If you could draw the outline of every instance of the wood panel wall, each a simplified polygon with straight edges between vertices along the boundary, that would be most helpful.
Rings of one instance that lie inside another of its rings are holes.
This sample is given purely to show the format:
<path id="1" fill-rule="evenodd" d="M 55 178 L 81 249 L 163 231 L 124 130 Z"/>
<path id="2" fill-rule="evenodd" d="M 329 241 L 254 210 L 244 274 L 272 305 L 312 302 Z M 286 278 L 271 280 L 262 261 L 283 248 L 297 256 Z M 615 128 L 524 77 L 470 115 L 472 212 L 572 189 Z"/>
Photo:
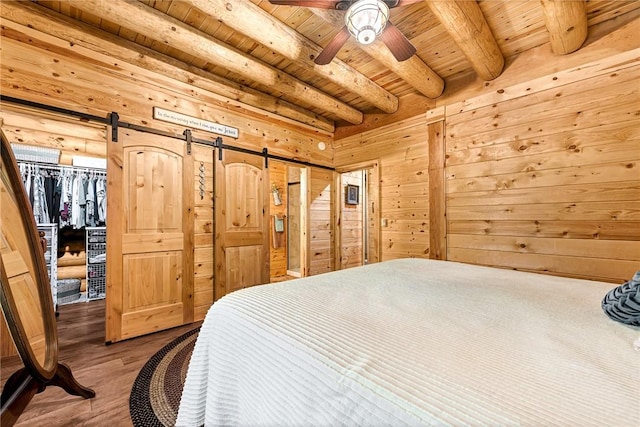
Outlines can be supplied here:
<path id="1" fill-rule="evenodd" d="M 429 258 L 429 176 L 428 125 L 425 116 L 421 115 L 401 122 L 339 140 L 334 142 L 336 167 L 347 167 L 352 164 L 378 159 L 380 163 L 381 231 L 381 260 L 386 260 L 409 257 Z"/>
<path id="2" fill-rule="evenodd" d="M 341 181 L 340 196 L 342 201 L 341 206 L 340 225 L 340 269 L 350 268 L 363 265 L 364 234 L 363 209 L 363 194 L 365 189 L 362 171 L 341 173 Z M 346 204 L 346 197 L 345 193 L 346 185 L 354 185 L 358 186 L 359 196 L 359 203 L 354 205 Z"/>
<path id="3" fill-rule="evenodd" d="M 203 320 L 213 301 L 214 297 L 214 180 L 214 149 L 208 146 L 197 144 L 192 144 L 192 153 L 194 164 L 193 170 L 195 175 L 194 184 L 194 303 L 194 321 Z"/>
<path id="4" fill-rule="evenodd" d="M 463 262 L 619 283 L 629 279 L 640 266 L 640 120 L 640 44 L 637 37 L 640 20 L 637 16 L 605 23 L 607 28 L 593 27 L 584 48 L 574 54 L 560 57 L 552 55 L 548 45 L 529 51 L 510 61 L 503 75 L 491 82 L 474 84 L 464 91 L 452 85 L 437 102 L 437 108 L 415 118 L 334 141 L 336 167 L 380 156 L 381 161 L 382 217 L 388 219 L 388 227 L 382 229 L 383 259 L 406 256 L 428 256 Z"/>
<path id="5" fill-rule="evenodd" d="M 328 165 L 332 165 L 332 150 L 321 151 L 317 147 L 317 142 L 330 140 L 332 134 L 275 115 L 250 108 L 238 102 L 224 99 L 210 92 L 151 71 L 120 61 L 116 63 L 110 57 L 5 19 L 2 27 L 1 75 L 0 86 L 4 95 L 87 113 L 102 117 L 113 111 L 118 112 L 120 120 L 182 134 L 184 127 L 152 119 L 153 107 L 159 107 L 238 128 L 241 136 L 237 141 L 226 137 L 224 142 L 252 149 L 267 147 L 270 153 L 286 156 L 295 153 L 297 159 Z M 194 136 L 215 140 L 216 135 L 194 130 Z"/>
<path id="6" fill-rule="evenodd" d="M 308 264 L 307 275 L 315 275 L 335 270 L 335 263 L 333 250 L 334 244 L 334 223 L 333 204 L 334 190 L 333 186 L 334 178 L 334 172 L 317 168 L 308 168 L 309 176 L 309 190 L 308 227 L 308 245 L 307 260 Z"/>
<path id="7" fill-rule="evenodd" d="M 607 59 L 600 72 L 575 70 L 574 81 L 545 84 L 541 81 L 531 81 L 526 96 L 514 90 L 512 97 L 504 97 L 497 102 L 490 97 L 469 101 L 467 106 L 446 108 L 446 194 L 448 229 L 448 259 L 458 261 L 600 280 L 627 281 L 640 266 L 640 127 L 638 123 L 640 61 Z"/>
<path id="8" fill-rule="evenodd" d="M 71 165 L 73 156 L 78 155 L 89 157 L 106 158 L 106 145 L 107 135 L 106 126 L 46 112 L 42 110 L 25 109 L 14 104 L 0 103 L 0 117 L 2 124 L 2 129 L 10 142 L 20 144 L 53 148 L 60 150 L 59 165 Z"/>

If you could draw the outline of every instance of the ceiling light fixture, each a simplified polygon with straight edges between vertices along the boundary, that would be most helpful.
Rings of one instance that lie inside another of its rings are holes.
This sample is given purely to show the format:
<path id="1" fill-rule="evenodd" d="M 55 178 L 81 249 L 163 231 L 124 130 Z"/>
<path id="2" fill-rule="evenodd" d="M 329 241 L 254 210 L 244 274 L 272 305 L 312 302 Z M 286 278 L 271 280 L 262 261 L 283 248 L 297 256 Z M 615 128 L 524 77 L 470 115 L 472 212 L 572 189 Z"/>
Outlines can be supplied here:
<path id="1" fill-rule="evenodd" d="M 373 42 L 377 36 L 381 34 L 385 27 L 389 16 L 389 8 L 383 1 L 377 0 L 359 0 L 352 4 L 345 13 L 345 23 L 351 35 L 353 35 L 358 42 L 365 45 Z"/>

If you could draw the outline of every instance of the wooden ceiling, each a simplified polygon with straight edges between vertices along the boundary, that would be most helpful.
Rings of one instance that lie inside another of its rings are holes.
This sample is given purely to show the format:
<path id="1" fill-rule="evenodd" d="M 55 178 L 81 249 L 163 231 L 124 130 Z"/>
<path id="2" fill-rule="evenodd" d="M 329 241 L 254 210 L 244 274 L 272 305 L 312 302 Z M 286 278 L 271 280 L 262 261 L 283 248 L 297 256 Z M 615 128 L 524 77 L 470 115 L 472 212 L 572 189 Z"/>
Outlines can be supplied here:
<path id="1" fill-rule="evenodd" d="M 84 0 L 80 1 L 37 1 L 29 7 L 69 20 L 86 30 L 91 25 L 91 35 L 114 41 L 126 48 L 174 65 L 182 63 L 219 87 L 227 86 L 233 89 L 237 100 L 328 130 L 336 126 L 360 123 L 365 114 L 395 112 L 400 99 L 424 100 L 423 105 L 438 97 L 447 83 L 460 76 L 475 73 L 484 80 L 495 78 L 502 71 L 502 63 L 515 55 L 550 42 L 553 37 L 560 37 L 559 51 L 564 40 L 573 43 L 585 18 L 589 27 L 640 8 L 640 0 L 590 0 L 571 8 L 559 10 L 552 0 L 495 0 L 450 2 L 431 0 L 392 9 L 390 19 L 417 48 L 417 55 L 399 64 L 380 41 L 364 48 L 350 38 L 332 63 L 324 66 L 314 65 L 313 59 L 341 28 L 341 12 L 290 6 L 274 6 L 266 0 L 195 0 L 173 1 Z M 572 31 L 555 33 L 554 25 L 568 25 Z"/>

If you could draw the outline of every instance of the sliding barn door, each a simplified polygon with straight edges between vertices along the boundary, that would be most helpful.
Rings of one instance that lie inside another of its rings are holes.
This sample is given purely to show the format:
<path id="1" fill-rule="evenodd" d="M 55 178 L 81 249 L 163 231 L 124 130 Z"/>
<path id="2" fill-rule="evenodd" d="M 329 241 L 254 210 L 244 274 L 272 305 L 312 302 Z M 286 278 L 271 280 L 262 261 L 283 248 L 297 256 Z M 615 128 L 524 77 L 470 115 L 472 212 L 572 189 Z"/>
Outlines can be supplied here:
<path id="1" fill-rule="evenodd" d="M 269 187 L 268 172 L 264 165 L 265 158 L 224 149 L 223 160 L 216 161 L 215 184 L 215 206 L 216 224 L 215 238 L 216 242 L 215 267 L 215 300 L 233 291 L 250 286 L 269 282 L 269 223 L 268 219 L 269 199 Z"/>
<path id="2" fill-rule="evenodd" d="M 193 160 L 187 155 L 185 141 L 120 128 L 117 142 L 108 142 L 107 271 L 106 313 L 106 342 L 113 342 L 189 323 L 193 320 Z"/>

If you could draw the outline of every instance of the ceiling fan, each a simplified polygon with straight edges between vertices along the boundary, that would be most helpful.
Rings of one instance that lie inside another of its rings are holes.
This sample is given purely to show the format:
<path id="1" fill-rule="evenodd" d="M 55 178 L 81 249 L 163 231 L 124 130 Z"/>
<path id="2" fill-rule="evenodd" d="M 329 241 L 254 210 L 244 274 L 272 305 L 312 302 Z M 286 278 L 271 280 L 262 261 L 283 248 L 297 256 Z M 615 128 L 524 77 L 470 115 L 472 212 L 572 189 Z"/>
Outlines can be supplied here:
<path id="1" fill-rule="evenodd" d="M 340 10 L 345 12 L 345 25 L 314 60 L 315 64 L 322 65 L 330 63 L 338 52 L 346 42 L 351 35 L 361 44 L 370 44 L 378 37 L 386 45 L 397 60 L 402 61 L 406 60 L 416 53 L 416 49 L 406 37 L 388 20 L 389 14 L 389 9 L 419 2 L 424 0 L 343 0 L 339 1 L 333 0 L 269 0 L 270 4 L 278 5 L 297 6 Z"/>

